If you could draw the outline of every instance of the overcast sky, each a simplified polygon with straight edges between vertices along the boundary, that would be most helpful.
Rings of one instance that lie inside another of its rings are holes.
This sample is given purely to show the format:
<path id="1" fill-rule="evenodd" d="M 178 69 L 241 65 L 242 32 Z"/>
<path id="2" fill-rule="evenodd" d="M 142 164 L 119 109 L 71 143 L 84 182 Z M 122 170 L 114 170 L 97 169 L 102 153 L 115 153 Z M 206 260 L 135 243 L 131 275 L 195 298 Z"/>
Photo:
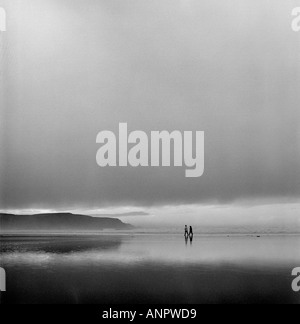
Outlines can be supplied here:
<path id="1" fill-rule="evenodd" d="M 133 210 L 158 210 L 162 206 L 238 206 L 257 206 L 266 204 L 287 205 L 291 212 L 300 201 L 300 108 L 300 34 L 291 30 L 291 11 L 300 1 L 285 0 L 274 1 L 264 0 L 54 0 L 0 0 L 0 5 L 6 9 L 8 18 L 7 33 L 1 33 L 1 74 L 4 93 L 1 104 L 1 161 L 0 168 L 1 192 L 0 209 L 9 211 L 40 210 L 90 210 L 91 214 L 113 208 L 121 212 Z M 130 130 L 158 130 L 205 131 L 205 172 L 202 178 L 186 179 L 181 168 L 99 168 L 96 163 L 96 136 L 99 131 L 112 130 L 117 134 L 119 122 L 127 122 Z"/>

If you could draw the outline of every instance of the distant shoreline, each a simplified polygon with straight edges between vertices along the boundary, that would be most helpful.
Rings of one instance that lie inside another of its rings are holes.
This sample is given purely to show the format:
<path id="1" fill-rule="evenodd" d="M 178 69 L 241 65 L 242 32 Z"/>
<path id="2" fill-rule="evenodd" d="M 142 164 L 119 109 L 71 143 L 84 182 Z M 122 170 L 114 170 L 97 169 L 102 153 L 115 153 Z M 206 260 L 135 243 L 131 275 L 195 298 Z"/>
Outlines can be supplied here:
<path id="1" fill-rule="evenodd" d="M 20 215 L 8 214 L 0 214 L 0 233 L 74 233 L 84 233 L 93 232 L 95 233 L 104 231 L 121 230 L 130 230 L 134 229 L 134 226 L 122 222 L 120 219 L 107 217 L 103 218 L 84 215 L 80 215 L 69 213 L 50 213 L 48 214 Z"/>

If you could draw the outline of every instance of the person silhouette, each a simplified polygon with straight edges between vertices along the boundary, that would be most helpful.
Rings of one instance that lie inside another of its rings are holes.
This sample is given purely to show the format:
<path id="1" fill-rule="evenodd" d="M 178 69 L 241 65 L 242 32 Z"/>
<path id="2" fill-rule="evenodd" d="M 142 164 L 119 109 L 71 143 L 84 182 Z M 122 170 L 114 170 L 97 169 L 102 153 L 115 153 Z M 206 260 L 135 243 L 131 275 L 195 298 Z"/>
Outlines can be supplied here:
<path id="1" fill-rule="evenodd" d="M 188 230 L 188 226 L 186 224 L 185 226 L 185 232 L 184 236 L 187 237 L 189 236 Z"/>
<path id="2" fill-rule="evenodd" d="M 192 226 L 190 226 L 189 235 L 192 239 L 193 237 L 193 230 Z"/>

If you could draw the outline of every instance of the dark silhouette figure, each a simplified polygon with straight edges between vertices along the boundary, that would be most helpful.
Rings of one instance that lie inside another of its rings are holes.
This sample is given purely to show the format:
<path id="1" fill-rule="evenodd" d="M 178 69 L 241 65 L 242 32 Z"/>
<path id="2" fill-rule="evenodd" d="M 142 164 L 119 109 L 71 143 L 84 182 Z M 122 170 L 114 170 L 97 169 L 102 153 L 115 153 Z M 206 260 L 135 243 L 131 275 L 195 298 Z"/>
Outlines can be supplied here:
<path id="1" fill-rule="evenodd" d="M 189 226 L 185 225 L 185 233 L 184 235 L 187 239 L 189 235 L 188 231 L 188 227 Z"/>
<path id="2" fill-rule="evenodd" d="M 189 231 L 188 232 L 188 227 L 189 226 L 185 225 L 185 231 L 184 235 L 185 237 L 185 241 L 186 245 L 188 244 L 188 240 L 190 240 L 190 245 L 192 245 L 193 239 L 193 230 L 192 226 L 189 227 Z"/>
<path id="3" fill-rule="evenodd" d="M 193 229 L 191 225 L 190 228 L 189 234 L 190 238 L 193 238 Z"/>

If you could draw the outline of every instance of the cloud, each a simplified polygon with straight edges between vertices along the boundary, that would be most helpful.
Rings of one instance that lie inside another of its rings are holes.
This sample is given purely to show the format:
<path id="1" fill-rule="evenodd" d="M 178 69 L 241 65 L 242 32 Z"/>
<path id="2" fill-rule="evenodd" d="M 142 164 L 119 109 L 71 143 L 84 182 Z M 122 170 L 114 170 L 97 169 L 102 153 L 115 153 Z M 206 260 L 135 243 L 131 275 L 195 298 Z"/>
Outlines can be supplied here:
<path id="1" fill-rule="evenodd" d="M 0 209 L 96 209 L 114 206 L 153 206 L 187 204 L 208 204 L 269 201 L 286 202 L 299 201 L 300 191 L 300 142 L 299 121 L 300 83 L 299 42 L 286 20 L 290 13 L 289 2 L 275 2 L 270 9 L 269 3 L 249 0 L 237 3 L 231 0 L 224 2 L 213 0 L 183 2 L 175 0 L 158 1 L 138 0 L 93 1 L 73 0 L 45 1 L 29 0 L 25 2 L 7 1 L 7 12 L 12 22 L 4 39 L 6 51 L 3 55 L 5 100 L 0 113 L 3 124 L 1 128 Z M 148 132 L 156 130 L 205 131 L 205 175 L 197 179 L 186 179 L 182 168 L 99 168 L 96 162 L 96 134 L 104 129 L 117 133 L 119 122 L 127 122 L 130 131 L 141 130 Z"/>

